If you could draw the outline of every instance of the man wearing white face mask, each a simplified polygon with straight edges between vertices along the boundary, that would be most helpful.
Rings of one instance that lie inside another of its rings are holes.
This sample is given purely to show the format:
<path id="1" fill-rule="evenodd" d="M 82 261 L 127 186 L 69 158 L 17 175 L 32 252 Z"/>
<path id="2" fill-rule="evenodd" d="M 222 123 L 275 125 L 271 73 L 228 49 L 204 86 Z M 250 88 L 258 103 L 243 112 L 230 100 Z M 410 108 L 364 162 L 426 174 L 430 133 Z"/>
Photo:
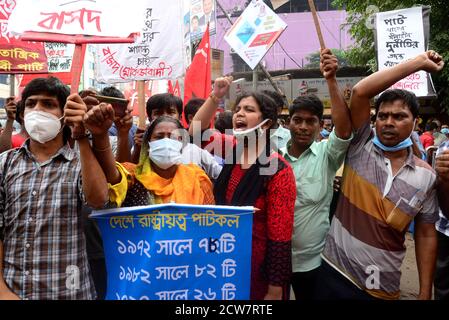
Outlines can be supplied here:
<path id="1" fill-rule="evenodd" d="M 22 94 L 24 106 L 24 123 L 30 137 L 20 148 L 11 150 L 0 155 L 0 299 L 95 299 L 95 293 L 89 270 L 81 217 L 81 204 L 85 202 L 94 207 L 102 207 L 107 201 L 107 192 L 93 192 L 94 188 L 107 187 L 106 179 L 91 149 L 82 127 L 75 126 L 86 112 L 86 106 L 78 95 L 69 95 L 69 89 L 57 79 L 51 77 L 34 79 L 25 88 Z M 78 140 L 80 152 L 80 159 L 67 143 L 69 128 L 62 125 L 64 117 L 64 124 L 72 127 L 72 138 Z M 77 280 L 71 281 L 70 272 L 76 273 Z"/>

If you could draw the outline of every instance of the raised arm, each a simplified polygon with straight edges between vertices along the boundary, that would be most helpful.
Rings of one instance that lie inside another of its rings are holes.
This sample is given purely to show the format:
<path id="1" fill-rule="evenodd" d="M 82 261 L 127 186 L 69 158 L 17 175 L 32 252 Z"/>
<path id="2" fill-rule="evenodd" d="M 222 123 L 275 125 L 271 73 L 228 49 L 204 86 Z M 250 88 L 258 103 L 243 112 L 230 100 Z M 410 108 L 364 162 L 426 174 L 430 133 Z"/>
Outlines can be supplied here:
<path id="1" fill-rule="evenodd" d="M 434 72 L 439 71 L 443 68 L 444 63 L 440 55 L 433 51 L 427 51 L 410 60 L 387 69 L 376 72 L 362 80 L 353 87 L 350 105 L 350 109 L 353 129 L 356 130 L 362 127 L 370 118 L 370 99 L 388 88 L 398 81 L 417 71 L 423 70 L 429 72 Z"/>
<path id="2" fill-rule="evenodd" d="M 65 124 L 71 127 L 72 130 L 72 136 L 78 141 L 80 153 L 82 184 L 83 192 L 89 205 L 94 208 L 102 208 L 108 200 L 108 188 L 105 176 L 92 150 L 86 135 L 77 136 L 73 134 L 73 132 L 85 132 L 83 121 L 86 114 L 87 108 L 81 97 L 77 94 L 72 94 L 67 99 L 64 111 Z"/>
<path id="3" fill-rule="evenodd" d="M 105 175 L 107 182 L 113 185 L 121 181 L 121 176 L 116 166 L 115 160 L 109 140 L 108 130 L 112 125 L 114 117 L 114 110 L 110 104 L 101 103 L 88 111 L 84 120 L 84 123 L 86 127 L 91 133 L 93 137 L 92 149 Z"/>
<path id="4" fill-rule="evenodd" d="M 231 83 L 233 79 L 232 77 L 220 77 L 215 80 L 213 90 L 211 96 L 208 97 L 204 103 L 200 108 L 193 118 L 192 123 L 189 129 L 189 134 L 194 137 L 194 127 L 197 127 L 193 124 L 199 122 L 201 125 L 201 132 L 209 128 L 211 122 L 214 118 L 218 107 L 219 100 L 225 96 L 229 89 Z"/>
<path id="5" fill-rule="evenodd" d="M 131 113 L 133 109 L 128 109 L 123 117 L 115 117 L 114 122 L 117 128 L 117 147 L 118 145 L 116 157 L 117 162 L 131 162 L 131 148 L 129 144 L 129 140 L 128 138 L 129 132 L 132 126 L 133 119 Z"/>
<path id="6" fill-rule="evenodd" d="M 329 49 L 324 49 L 321 51 L 320 62 L 320 69 L 327 82 L 331 100 L 331 112 L 332 120 L 335 126 L 335 132 L 338 137 L 345 140 L 350 138 L 352 130 L 350 112 L 346 102 L 338 85 L 336 77 L 336 73 L 338 69 L 338 60 Z"/>
<path id="7" fill-rule="evenodd" d="M 14 100 L 16 98 L 12 97 L 8 97 L 10 98 L 7 98 L 5 107 L 7 115 L 7 120 L 4 129 L 0 135 L 0 153 L 1 153 L 8 150 L 12 148 L 11 138 L 12 136 L 13 129 L 13 125 L 15 118 L 16 114 L 17 104 Z"/>

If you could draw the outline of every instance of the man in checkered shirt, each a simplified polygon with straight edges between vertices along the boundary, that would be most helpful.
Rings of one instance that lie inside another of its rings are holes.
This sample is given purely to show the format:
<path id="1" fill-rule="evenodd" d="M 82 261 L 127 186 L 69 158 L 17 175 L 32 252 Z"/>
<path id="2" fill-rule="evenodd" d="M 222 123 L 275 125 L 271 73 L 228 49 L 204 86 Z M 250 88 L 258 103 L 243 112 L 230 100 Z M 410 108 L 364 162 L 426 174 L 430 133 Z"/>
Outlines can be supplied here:
<path id="1" fill-rule="evenodd" d="M 107 192 L 94 194 L 91 190 L 107 190 L 106 180 L 89 144 L 82 122 L 87 107 L 77 94 L 69 95 L 69 89 L 56 78 L 35 78 L 25 88 L 22 94 L 22 100 L 24 104 L 24 125 L 31 137 L 19 148 L 10 150 L 0 155 L 0 299 L 95 299 L 95 292 L 90 275 L 81 218 L 81 207 L 84 201 L 93 207 L 102 207 L 107 201 Z M 79 155 L 72 150 L 66 141 L 71 130 L 73 139 L 77 140 L 79 147 Z"/>

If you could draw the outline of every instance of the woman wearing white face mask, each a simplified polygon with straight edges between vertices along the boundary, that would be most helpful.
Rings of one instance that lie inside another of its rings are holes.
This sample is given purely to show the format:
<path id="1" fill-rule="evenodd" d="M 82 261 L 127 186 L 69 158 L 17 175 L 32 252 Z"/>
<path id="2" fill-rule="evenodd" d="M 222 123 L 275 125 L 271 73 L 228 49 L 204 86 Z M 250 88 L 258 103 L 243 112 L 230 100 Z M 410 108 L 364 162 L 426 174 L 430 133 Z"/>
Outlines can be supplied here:
<path id="1" fill-rule="evenodd" d="M 113 169 L 113 175 L 105 173 L 110 184 L 109 192 L 111 201 L 119 207 L 124 207 L 166 203 L 173 202 L 181 204 L 214 204 L 214 200 L 211 182 L 203 170 L 192 164 L 187 165 L 181 164 L 181 150 L 183 145 L 181 141 L 181 132 L 183 128 L 179 121 L 170 117 L 163 116 L 156 119 L 149 127 L 144 136 L 139 162 L 137 165 L 131 163 L 117 164 Z M 114 159 L 109 147 L 101 150 L 108 153 L 109 158 Z M 89 123 L 89 116 L 93 118 L 95 113 L 90 113 L 87 118 Z M 94 136 L 94 151 L 96 141 Z M 111 180 L 110 176 L 117 177 Z M 112 163 L 106 159 L 106 163 Z"/>
<path id="2" fill-rule="evenodd" d="M 270 143 L 270 135 L 268 131 L 277 122 L 277 108 L 275 102 L 265 94 L 259 93 L 251 93 L 240 96 L 237 100 L 233 120 L 233 134 L 236 144 L 231 150 L 225 150 L 225 164 L 222 171 L 215 184 L 214 191 L 216 203 L 222 205 L 253 206 L 259 209 L 253 216 L 250 298 L 254 300 L 263 300 L 288 299 L 291 270 L 291 242 L 296 188 L 294 175 L 290 166 L 282 156 L 272 150 L 274 145 Z M 231 83 L 231 78 L 218 78 L 215 82 L 213 92 L 196 114 L 193 121 L 200 121 L 202 130 L 207 128 L 217 109 L 219 99 L 225 96 Z M 222 134 L 222 141 L 226 140 Z"/>

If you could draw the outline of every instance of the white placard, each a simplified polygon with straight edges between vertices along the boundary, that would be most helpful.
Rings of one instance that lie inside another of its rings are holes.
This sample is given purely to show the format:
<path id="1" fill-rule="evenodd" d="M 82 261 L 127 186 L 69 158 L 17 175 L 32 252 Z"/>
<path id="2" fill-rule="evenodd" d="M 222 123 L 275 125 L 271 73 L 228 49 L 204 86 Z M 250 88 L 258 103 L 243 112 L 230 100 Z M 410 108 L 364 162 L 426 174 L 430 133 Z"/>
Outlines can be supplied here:
<path id="1" fill-rule="evenodd" d="M 185 69 L 185 50 L 183 44 L 184 35 L 183 30 L 182 6 L 179 6 L 179 0 L 166 0 L 162 3 L 157 0 L 145 0 L 145 14 L 143 23 L 144 27 L 139 38 L 132 44 L 119 44 L 97 45 L 96 54 L 96 68 L 95 72 L 97 81 L 104 82 L 126 82 L 134 80 L 167 79 L 175 79 L 183 76 Z"/>
<path id="2" fill-rule="evenodd" d="M 287 24 L 283 21 L 261 0 L 253 0 L 244 11 L 231 28 L 225 35 L 225 39 L 228 43 L 253 70 L 287 26 Z"/>
<path id="3" fill-rule="evenodd" d="M 27 31 L 40 32 L 75 35 L 85 35 L 115 37 L 128 37 L 131 33 L 138 32 L 142 27 L 141 23 L 143 12 L 142 7 L 146 0 L 133 0 L 131 5 L 130 1 L 116 0 L 92 0 L 88 1 L 70 0 L 21 0 L 16 2 L 16 6 L 10 17 L 8 27 L 8 31 L 16 34 L 21 34 Z"/>
<path id="4" fill-rule="evenodd" d="M 415 7 L 413 8 L 377 13 L 376 16 L 377 42 L 379 70 L 386 69 L 415 57 L 426 50 L 425 45 L 422 11 L 422 7 Z M 401 80 L 391 87 L 393 89 L 403 89 L 414 92 L 416 96 L 428 96 L 428 90 L 427 73 L 424 71 L 419 71 Z"/>
<path id="5" fill-rule="evenodd" d="M 71 70 L 73 56 L 75 44 L 60 43 L 56 43 L 46 42 L 44 46 L 47 57 L 48 65 L 48 71 L 52 73 L 55 72 L 70 72 Z"/>

